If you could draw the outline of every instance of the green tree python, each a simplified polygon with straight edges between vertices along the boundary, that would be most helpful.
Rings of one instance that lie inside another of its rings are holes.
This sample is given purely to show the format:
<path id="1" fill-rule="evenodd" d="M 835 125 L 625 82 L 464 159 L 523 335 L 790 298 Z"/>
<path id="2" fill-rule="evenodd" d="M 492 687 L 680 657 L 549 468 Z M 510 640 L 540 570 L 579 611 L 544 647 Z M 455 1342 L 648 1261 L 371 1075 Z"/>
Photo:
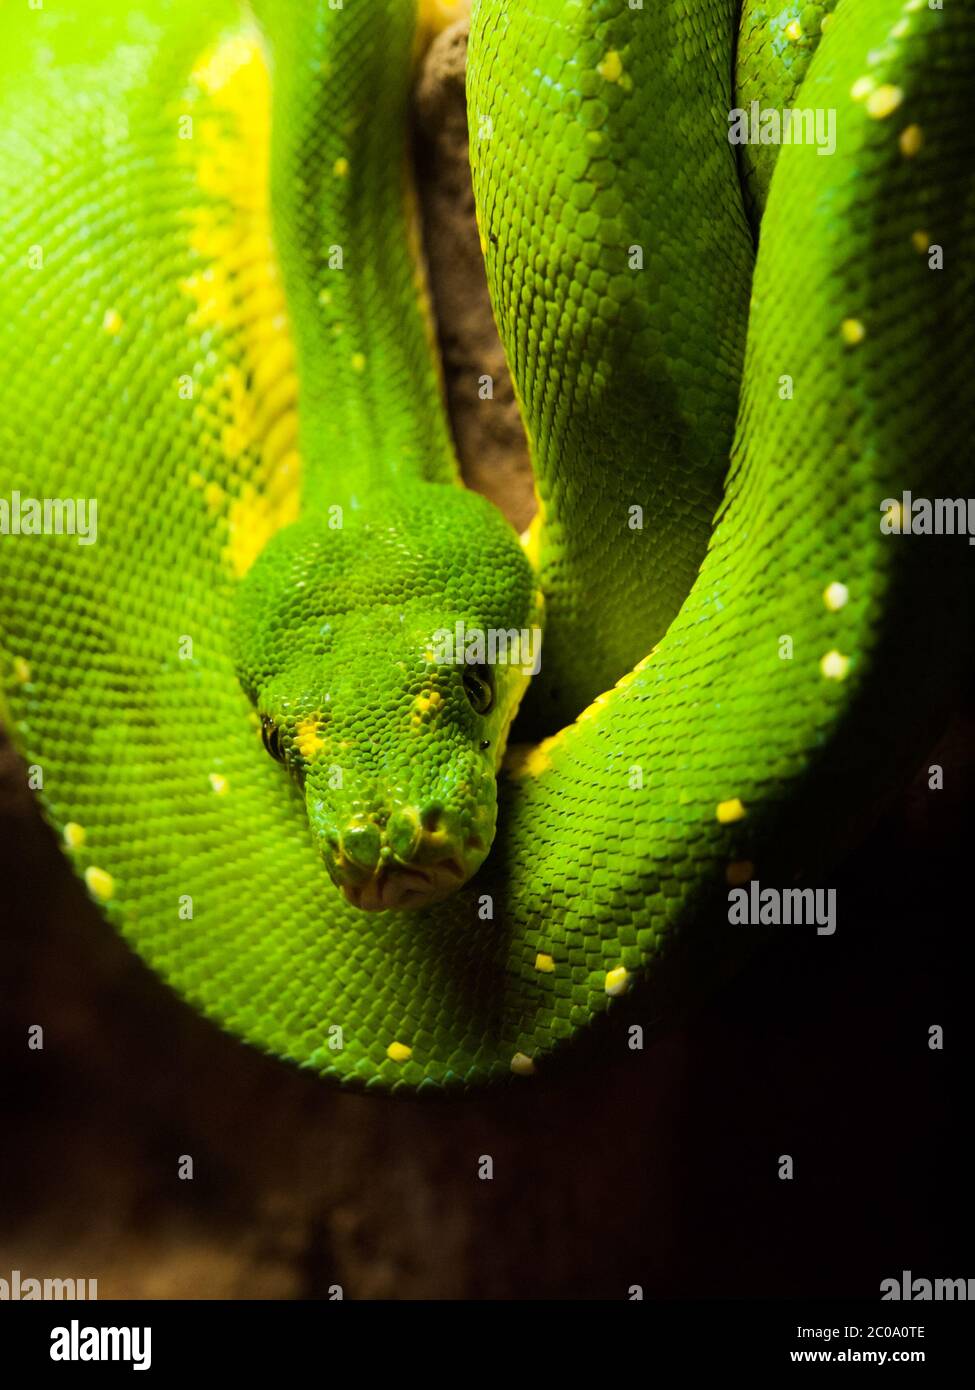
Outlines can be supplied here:
<path id="1" fill-rule="evenodd" d="M 432 17 L 406 0 L 211 0 L 9 0 L 0 15 L 0 334 L 2 680 L 5 718 L 67 855 L 114 926 L 182 997 L 248 1043 L 348 1085 L 379 1090 L 462 1090 L 493 1080 L 532 1085 L 613 1009 L 662 1023 L 744 947 L 726 909 L 730 884 L 818 882 L 883 797 L 911 774 L 944 716 L 970 649 L 971 554 L 962 537 L 893 536 L 880 522 L 896 498 L 964 498 L 970 485 L 975 7 L 972 1 L 482 0 L 474 5 L 468 57 L 468 118 L 479 231 L 494 309 L 531 445 L 539 512 L 522 542 L 490 502 L 461 486 L 441 394 L 410 171 L 409 94 Z M 835 120 L 835 141 L 730 139 L 736 122 L 791 108 Z M 492 649 L 477 642 L 544 629 L 539 668 L 510 636 Z"/>

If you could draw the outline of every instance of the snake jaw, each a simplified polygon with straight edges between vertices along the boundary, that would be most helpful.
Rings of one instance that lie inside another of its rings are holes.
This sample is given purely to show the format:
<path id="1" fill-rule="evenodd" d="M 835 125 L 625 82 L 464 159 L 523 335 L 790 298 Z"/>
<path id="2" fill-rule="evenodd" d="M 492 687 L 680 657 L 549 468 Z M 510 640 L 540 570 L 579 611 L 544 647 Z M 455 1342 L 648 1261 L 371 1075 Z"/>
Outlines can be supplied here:
<path id="1" fill-rule="evenodd" d="M 398 864 L 391 866 L 381 865 L 371 876 L 357 882 L 347 878 L 339 884 L 346 899 L 353 906 L 363 911 L 414 910 L 434 903 L 447 896 L 463 883 L 468 875 L 455 857 L 449 857 L 426 869 Z"/>
<path id="2" fill-rule="evenodd" d="M 427 810 L 422 817 L 412 808 L 402 808 L 392 814 L 379 812 L 367 818 L 357 816 L 340 832 L 333 828 L 319 835 L 319 848 L 329 876 L 351 905 L 364 912 L 422 909 L 451 895 L 472 877 L 486 857 L 492 839 L 475 829 L 465 834 L 452 815 L 437 806 L 434 814 Z M 406 834 L 407 822 L 415 823 L 413 834 Z"/>

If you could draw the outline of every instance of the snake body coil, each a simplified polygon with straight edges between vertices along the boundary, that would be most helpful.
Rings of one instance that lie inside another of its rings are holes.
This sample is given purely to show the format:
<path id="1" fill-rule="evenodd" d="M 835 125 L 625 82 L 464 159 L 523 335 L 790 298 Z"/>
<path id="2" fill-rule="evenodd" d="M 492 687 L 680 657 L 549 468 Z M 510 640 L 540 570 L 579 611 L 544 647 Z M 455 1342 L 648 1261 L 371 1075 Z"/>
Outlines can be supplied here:
<path id="1" fill-rule="evenodd" d="M 467 97 L 476 201 L 492 299 L 530 437 L 540 508 L 524 553 L 493 507 L 460 487 L 431 347 L 408 168 L 408 100 L 426 22 L 406 0 L 237 4 L 97 2 L 3 12 L 0 154 L 0 496 L 9 506 L 97 502 L 97 542 L 65 534 L 0 534 L 0 655 L 6 717 L 77 870 L 123 935 L 186 999 L 250 1043 L 346 1083 L 379 1089 L 457 1088 L 538 1070 L 622 993 L 655 1019 L 739 950 L 743 931 L 727 924 L 729 884 L 815 882 L 881 796 L 909 774 L 943 716 L 970 648 L 970 553 L 960 538 L 888 536 L 880 526 L 885 499 L 964 497 L 970 485 L 974 131 L 967 111 L 975 65 L 975 4 L 882 0 L 755 2 L 480 0 L 472 16 Z M 543 659 L 525 697 L 525 726 L 542 736 L 495 777 L 528 675 L 523 663 L 445 662 L 431 645 L 454 631 L 530 633 L 541 626 Z M 730 143 L 729 115 L 792 108 L 835 120 L 835 145 Z"/>

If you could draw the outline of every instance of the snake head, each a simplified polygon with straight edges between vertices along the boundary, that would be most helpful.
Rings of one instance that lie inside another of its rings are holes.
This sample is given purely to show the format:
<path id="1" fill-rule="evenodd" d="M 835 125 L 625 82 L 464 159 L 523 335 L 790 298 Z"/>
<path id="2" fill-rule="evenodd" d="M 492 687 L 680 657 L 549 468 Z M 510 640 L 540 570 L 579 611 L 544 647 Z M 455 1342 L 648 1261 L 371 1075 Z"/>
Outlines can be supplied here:
<path id="1" fill-rule="evenodd" d="M 474 874 L 490 851 L 497 819 L 497 775 L 513 717 L 540 656 L 540 601 L 531 569 L 512 530 L 496 510 L 480 496 L 448 485 L 419 484 L 370 498 L 369 507 L 348 509 L 338 530 L 313 514 L 275 535 L 240 587 L 235 624 L 235 653 L 239 678 L 260 716 L 263 741 L 270 756 L 286 765 L 303 789 L 309 826 L 327 871 L 349 902 L 365 911 L 424 907 L 453 893 Z"/>

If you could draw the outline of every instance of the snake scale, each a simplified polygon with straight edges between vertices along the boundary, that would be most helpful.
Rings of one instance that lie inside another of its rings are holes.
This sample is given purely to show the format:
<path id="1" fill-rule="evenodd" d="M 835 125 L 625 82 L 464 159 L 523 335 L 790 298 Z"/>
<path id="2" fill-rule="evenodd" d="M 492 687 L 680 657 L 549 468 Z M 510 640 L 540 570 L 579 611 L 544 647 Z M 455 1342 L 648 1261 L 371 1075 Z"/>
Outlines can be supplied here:
<path id="1" fill-rule="evenodd" d="M 909 776 L 941 723 L 970 652 L 970 555 L 961 538 L 887 536 L 878 523 L 884 498 L 965 496 L 970 488 L 975 19 L 972 0 L 743 0 L 478 0 L 468 54 L 468 110 L 477 216 L 493 305 L 530 441 L 539 512 L 523 544 L 489 502 L 459 485 L 428 308 L 410 162 L 410 87 L 438 7 L 404 0 L 211 0 L 23 0 L 0 12 L 0 499 L 0 663 L 5 717 L 66 853 L 115 927 L 182 997 L 248 1043 L 347 1085 L 387 1091 L 462 1090 L 494 1080 L 530 1086 L 615 1008 L 661 1023 L 741 951 L 746 933 L 728 923 L 729 884 L 818 882 L 882 798 Z M 835 116 L 835 144 L 731 142 L 729 113 L 796 108 Z M 545 630 L 539 670 L 497 657 L 451 662 L 431 647 L 460 624 L 466 633 Z M 35 534 L 27 500 L 97 504 L 97 535 Z"/>

